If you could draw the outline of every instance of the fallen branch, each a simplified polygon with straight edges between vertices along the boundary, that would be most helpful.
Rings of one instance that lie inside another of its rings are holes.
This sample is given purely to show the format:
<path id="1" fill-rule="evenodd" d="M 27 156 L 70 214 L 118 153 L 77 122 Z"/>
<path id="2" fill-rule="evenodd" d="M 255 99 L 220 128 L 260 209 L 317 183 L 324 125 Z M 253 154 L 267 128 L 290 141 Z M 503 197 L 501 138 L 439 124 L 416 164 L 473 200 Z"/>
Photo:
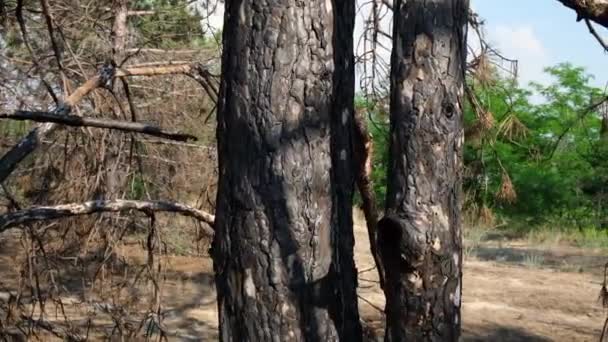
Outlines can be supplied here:
<path id="1" fill-rule="evenodd" d="M 8 213 L 0 216 L 0 233 L 10 228 L 20 225 L 34 222 L 58 219 L 67 217 L 87 215 L 104 212 L 122 212 L 135 210 L 150 214 L 157 212 L 172 212 L 193 218 L 206 223 L 210 226 L 214 226 L 215 216 L 204 211 L 179 203 L 164 201 L 145 201 L 123 200 L 100 200 L 81 203 L 75 203 L 53 206 L 40 206 Z M 205 233 L 213 236 L 213 229 L 205 226 L 203 226 Z"/>
<path id="2" fill-rule="evenodd" d="M 77 115 L 58 115 L 48 112 L 18 111 L 13 114 L 0 114 L 0 119 L 22 120 L 27 120 L 39 122 L 53 123 L 75 127 L 91 127 L 112 129 L 127 132 L 134 132 L 163 138 L 178 141 L 184 142 L 192 140 L 196 141 L 198 138 L 192 135 L 178 132 L 171 132 L 164 130 L 160 127 L 155 125 L 138 122 L 128 122 L 117 120 L 112 120 L 75 116 Z"/>

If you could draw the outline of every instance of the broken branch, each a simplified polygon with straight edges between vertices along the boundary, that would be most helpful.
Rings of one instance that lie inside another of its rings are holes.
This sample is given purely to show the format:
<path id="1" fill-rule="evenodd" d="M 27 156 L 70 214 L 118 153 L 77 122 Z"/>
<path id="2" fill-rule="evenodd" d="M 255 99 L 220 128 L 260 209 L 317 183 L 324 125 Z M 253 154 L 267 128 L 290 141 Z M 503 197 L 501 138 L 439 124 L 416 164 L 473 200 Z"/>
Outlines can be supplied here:
<path id="1" fill-rule="evenodd" d="M 109 64 L 104 65 L 99 71 L 97 75 L 88 80 L 75 91 L 62 103 L 61 102 L 52 113 L 58 115 L 66 115 L 70 114 L 74 106 L 82 100 L 87 95 L 96 89 L 111 82 L 111 80 L 117 77 L 140 76 L 153 76 L 175 74 L 180 74 L 189 75 L 195 71 L 199 74 L 205 68 L 197 63 L 192 64 L 183 64 L 147 67 L 141 67 L 135 66 L 123 69 L 118 69 Z M 60 126 L 54 123 L 46 123 L 31 130 L 21 141 L 1 157 L 0 162 L 0 183 L 4 182 L 8 176 L 12 173 L 18 164 L 22 161 L 38 147 L 40 141 L 49 136 Z M 213 97 L 217 94 L 210 94 L 208 95 Z"/>
<path id="2" fill-rule="evenodd" d="M 178 141 L 184 142 L 192 140 L 196 141 L 198 138 L 192 135 L 178 132 L 172 132 L 164 130 L 160 127 L 155 125 L 138 122 L 128 122 L 117 120 L 109 120 L 96 118 L 82 117 L 74 115 L 58 115 L 46 112 L 22 111 L 18 111 L 13 114 L 0 114 L 0 119 L 25 120 L 40 122 L 54 123 L 64 125 L 75 127 L 91 127 L 112 129 L 127 132 L 134 132 L 163 138 Z"/>
<path id="3" fill-rule="evenodd" d="M 104 212 L 120 212 L 136 210 L 149 214 L 156 212 L 172 212 L 193 218 L 206 223 L 210 226 L 213 226 L 215 218 L 213 215 L 201 210 L 179 203 L 164 201 L 146 201 L 124 200 L 100 200 L 81 203 L 75 203 L 53 206 L 40 206 L 8 213 L 0 216 L 0 233 L 8 229 L 20 225 L 40 221 L 59 219 L 67 217 L 87 215 Z M 208 227 L 204 227 L 205 232 L 210 235 L 213 235 L 213 229 Z"/>

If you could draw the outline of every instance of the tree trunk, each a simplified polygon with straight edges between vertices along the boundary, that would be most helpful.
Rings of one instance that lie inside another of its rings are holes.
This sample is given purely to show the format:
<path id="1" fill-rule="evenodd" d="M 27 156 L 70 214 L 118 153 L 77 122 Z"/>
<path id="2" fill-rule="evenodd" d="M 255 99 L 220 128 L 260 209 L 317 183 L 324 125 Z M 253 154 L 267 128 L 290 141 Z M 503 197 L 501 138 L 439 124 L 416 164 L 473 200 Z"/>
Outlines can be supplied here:
<path id="1" fill-rule="evenodd" d="M 354 167 L 352 148 L 354 84 L 353 33 L 355 9 L 353 0 L 265 0 L 255 1 L 238 0 L 226 2 L 222 79 L 218 117 L 219 182 L 213 255 L 218 299 L 221 341 L 361 341 L 361 333 L 356 296 L 357 276 L 353 258 L 352 199 L 354 184 Z"/>
<path id="2" fill-rule="evenodd" d="M 391 133 L 386 215 L 379 223 L 379 246 L 386 272 L 385 286 L 387 327 L 386 341 L 457 341 L 460 333 L 461 318 L 460 314 L 462 269 L 460 211 L 462 152 L 464 138 L 462 108 L 464 73 L 466 58 L 466 30 L 469 0 L 395 0 L 395 7 L 391 79 Z"/>

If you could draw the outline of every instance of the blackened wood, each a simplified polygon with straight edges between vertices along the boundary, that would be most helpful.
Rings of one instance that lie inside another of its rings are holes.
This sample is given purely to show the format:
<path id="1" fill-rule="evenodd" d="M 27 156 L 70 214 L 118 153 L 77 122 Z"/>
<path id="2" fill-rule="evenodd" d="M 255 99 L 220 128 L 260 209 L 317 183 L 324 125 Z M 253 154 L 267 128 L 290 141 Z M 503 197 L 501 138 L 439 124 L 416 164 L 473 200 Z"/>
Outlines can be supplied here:
<path id="1" fill-rule="evenodd" d="M 352 197 L 354 185 L 354 163 L 352 159 L 352 147 L 354 87 L 353 50 L 354 0 L 262 0 L 256 1 L 236 0 L 226 2 L 223 44 L 222 80 L 218 113 L 219 184 L 215 227 L 216 233 L 212 249 L 217 287 L 221 341 L 361 341 L 361 332 L 356 297 L 357 275 L 353 260 Z"/>
<path id="2" fill-rule="evenodd" d="M 395 5 L 391 81 L 391 110 L 390 151 L 386 208 L 386 215 L 379 223 L 379 246 L 386 271 L 386 341 L 457 341 L 460 333 L 461 317 L 462 264 L 460 211 L 462 155 L 464 137 L 462 109 L 464 73 L 466 58 L 466 29 L 469 5 L 467 0 L 396 0 Z"/>
<path id="3" fill-rule="evenodd" d="M 128 132 L 139 133 L 182 142 L 193 140 L 196 141 L 197 137 L 186 133 L 169 131 L 153 124 L 138 122 L 131 122 L 98 118 L 84 117 L 73 115 L 59 115 L 48 112 L 24 111 L 17 111 L 12 114 L 0 114 L 0 119 L 22 120 L 29 120 L 38 122 L 53 123 L 75 127 L 89 127 L 104 128 Z"/>

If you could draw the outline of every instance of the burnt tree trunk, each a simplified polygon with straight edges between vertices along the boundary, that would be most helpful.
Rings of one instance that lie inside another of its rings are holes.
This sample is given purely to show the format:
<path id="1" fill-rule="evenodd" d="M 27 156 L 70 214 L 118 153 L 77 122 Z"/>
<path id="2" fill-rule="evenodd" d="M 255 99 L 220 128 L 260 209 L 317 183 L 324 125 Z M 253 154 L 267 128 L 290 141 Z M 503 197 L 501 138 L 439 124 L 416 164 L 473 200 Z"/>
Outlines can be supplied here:
<path id="1" fill-rule="evenodd" d="M 468 8 L 468 0 L 395 0 L 391 83 L 391 106 L 390 155 L 386 215 L 379 223 L 379 247 L 386 273 L 385 293 L 387 301 L 386 310 L 387 323 L 386 341 L 457 341 L 460 333 L 461 318 L 460 313 L 462 268 L 460 210 L 462 151 L 464 139 L 462 109 L 464 70 L 466 59 L 466 35 Z"/>
<path id="2" fill-rule="evenodd" d="M 354 172 L 351 143 L 353 128 L 354 77 L 353 54 L 354 0 L 255 0 L 226 1 L 222 79 L 218 118 L 219 183 L 215 227 L 216 233 L 212 248 L 218 296 L 221 341 L 360 341 L 361 334 L 356 295 L 357 277 L 353 256 L 352 203 Z"/>

